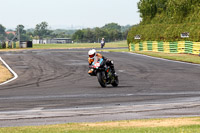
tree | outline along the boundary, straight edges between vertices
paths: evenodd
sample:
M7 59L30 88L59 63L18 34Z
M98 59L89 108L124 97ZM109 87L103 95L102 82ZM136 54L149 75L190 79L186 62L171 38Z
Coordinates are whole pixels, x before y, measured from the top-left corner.
M27 34L25 29L23 28L26 28L22 25L18 25L16 29L16 32L19 33L20 33L20 41L30 41L31 40L30 35Z
M84 43L85 42L91 43L96 41L93 40L95 40L94 37L94 33L89 27L88 29L84 29L83 32Z
M151 19L152 19L157 15L155 14L160 14L167 9L167 2L170 0L140 0L138 3L138 7L140 14L140 16L143 20L143 22L149 23Z
M18 25L16 29L17 34L19 29L20 34L26 34L26 30L23 29L26 28L22 25Z
M80 42L83 40L84 34L82 30L79 30L77 31L73 34L72 39L77 42L81 41Z
M96 27L94 30L95 39L98 43L101 39L102 38L106 38L107 41L109 37L108 34L108 32L104 29Z
M122 38L122 33L119 31L115 30L111 30L107 33L109 33L109 39L108 37L109 41L115 41L123 39Z
M123 31L122 33L122 30L121 26L116 23L109 23L111 24L107 24L101 28L97 27L93 29L88 28L86 29L76 31L73 35L72 40L76 41L77 42L86 42L90 43L97 42L99 43L102 38L105 38L106 43L107 42L121 40L127 37L122 37L124 36L122 35L127 36L127 33L125 34L123 34L124 31L125 33L128 29L129 30L130 25L126 26L123 27Z
M12 40L14 36L12 33L9 33L7 36L8 41L9 40Z
M191 20L191 15L192 17L194 13L196 10L198 14L199 12L199 8L200 1L198 0L140 0L138 3L138 8L142 19L142 23L140 24L149 24L157 22L158 23L163 23L163 21L167 23L169 24L170 23L176 24L177 23L182 23L186 21L188 16L193 23L196 18L197 17L193 17ZM151 21L155 18L156 18L155 21ZM166 21L167 19L167 22Z
M20 36L20 40L23 41L30 41L31 39L29 35L27 34L21 34Z
M34 34L40 38L38 39L42 39L46 37L52 33L50 32L52 31L48 30L48 23L46 22L41 22L41 23L36 25L35 29Z
M116 23L111 23L107 24L101 28L108 30L114 30L121 31L121 26Z
M106 38L107 41L112 41L121 40L122 39L122 35L121 31L122 27L116 23L111 23L107 24L101 28L105 31L105 34L106 32L108 36L107 37L103 37Z
M5 30L6 28L2 25L0 23L0 41L4 41L5 39L6 33L5 35Z

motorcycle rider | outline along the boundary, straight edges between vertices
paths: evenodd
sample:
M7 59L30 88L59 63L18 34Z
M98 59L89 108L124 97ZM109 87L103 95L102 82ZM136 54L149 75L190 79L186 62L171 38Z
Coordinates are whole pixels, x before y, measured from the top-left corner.
M91 68L90 67L96 58L96 60L97 60L102 58L107 66L111 66L110 67L114 75L115 73L115 71L113 61L106 58L99 53L97 53L95 49L92 49L88 51L88 53L89 59L88 57L89 68ZM89 74L93 72L90 70L88 71L88 75Z
M102 49L105 45L105 41L104 38L102 38L101 43L101 47Z

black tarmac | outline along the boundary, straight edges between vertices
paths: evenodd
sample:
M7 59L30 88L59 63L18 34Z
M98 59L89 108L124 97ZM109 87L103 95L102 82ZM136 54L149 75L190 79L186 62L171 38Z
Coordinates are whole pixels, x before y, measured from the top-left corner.
M103 121L120 120L141 119L154 118L177 117L200 116L200 65L191 64L153 58L141 55L122 52L100 52L105 56L114 61L116 71L119 76L119 87L108 86L107 88L101 88L96 77L92 77L87 74L88 69L87 56L88 49L63 49L57 50L54 49L50 50L30 50L7 52L0 52L0 55L7 63L19 76L16 80L0 87L0 127L13 126L38 125L63 123L78 122L90 122Z

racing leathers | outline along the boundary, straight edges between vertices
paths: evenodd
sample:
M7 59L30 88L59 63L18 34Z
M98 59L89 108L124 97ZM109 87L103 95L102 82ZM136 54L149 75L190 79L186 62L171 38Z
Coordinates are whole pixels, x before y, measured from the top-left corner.
M97 60L102 58L107 66L111 66L110 67L114 75L115 73L115 71L113 61L106 58L99 53L96 53L96 57L93 58L88 57L90 58L88 58L89 68L88 74L92 73L91 69L90 71L91 66L95 59L96 58Z

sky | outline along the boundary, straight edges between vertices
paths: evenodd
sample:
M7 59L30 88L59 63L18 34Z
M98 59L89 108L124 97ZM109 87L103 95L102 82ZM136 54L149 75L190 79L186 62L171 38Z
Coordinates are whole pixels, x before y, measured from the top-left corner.
M117 23L122 26L138 24L141 20L139 16L137 5L140 0L0 0L0 24L1 24L8 29L14 29L17 25L21 24L25 26L25 29L31 28L35 28L36 24L38 24L44 21L48 23L50 29L56 29L58 28L63 29L86 28L101 27L107 24L112 22Z

